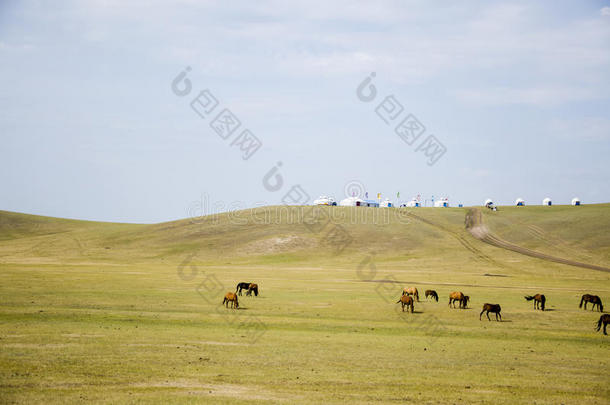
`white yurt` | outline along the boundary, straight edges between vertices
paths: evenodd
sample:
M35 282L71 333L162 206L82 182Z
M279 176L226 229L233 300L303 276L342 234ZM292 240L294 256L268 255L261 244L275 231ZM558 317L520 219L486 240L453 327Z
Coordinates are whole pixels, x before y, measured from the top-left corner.
M550 198L548 197L546 198L542 201L542 205L547 206L551 206L552 204L552 202Z
M518 198L515 202L515 205L518 206L525 206L525 202L522 198Z
M363 206L364 201L361 199L357 197L349 197L340 201L339 205L342 206Z
M313 201L313 204L316 205L326 205L330 206L332 205L336 205L336 204L335 200L331 197L325 196L320 196L319 198Z
M434 207L449 207L448 199L446 198L442 198L434 202Z
M379 206L382 207L393 207L393 203L389 199L385 199L385 200L381 202Z
M494 204L492 199L488 199L486 200L485 201L484 206L487 207L493 206Z
M408 202L407 202L405 206L408 207L420 207L421 205L419 201L418 202L415 198Z
M580 198L576 197L572 199L571 204L571 205L576 206L582 205L581 204Z

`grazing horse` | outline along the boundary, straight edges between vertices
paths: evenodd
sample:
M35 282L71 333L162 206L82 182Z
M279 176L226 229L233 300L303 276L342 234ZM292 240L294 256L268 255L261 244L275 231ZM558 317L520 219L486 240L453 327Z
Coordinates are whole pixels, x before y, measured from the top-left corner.
M480 314L480 320L483 313L484 313L485 311L489 321L490 321L489 314L489 312L495 313L496 317L496 321L498 321L498 317L499 317L501 322L502 318L500 312L501 312L501 308L499 304L492 304L486 303L483 305L483 309Z
M407 305L407 311L408 311L410 306L411 313L413 313L414 309L414 302L412 297L408 295L402 295L400 299L396 303L401 303L402 307L402 311L404 312L405 305L406 307Z
M240 282L239 284L238 282L236 289L236 293L241 296L242 294L242 290L247 290L249 287L251 283L247 282Z
M449 304L447 305L451 306L451 304L453 304L453 308L455 308L455 302L458 301L459 303L459 308L466 307L467 301L470 298L466 299L464 298L468 296L466 296L461 292L452 292L449 297Z
M434 290L426 290L425 292L425 296L427 300L429 296L436 300L437 303L439 299L437 292Z
M606 327L609 322L610 324L610 314L603 314L598 321L596 331L600 331L602 324L603 322L603 334L606 335L607 335L606 331Z
M537 294L533 296L525 296L524 298L528 301L534 301L534 309L541 309L543 312L545 308L545 304L546 300L545 295L541 294Z
M419 301L419 296L418 291L416 287L405 287L402 294L403 296L406 295L413 295L416 299L418 303Z
M249 284L248 289L246 293L247 296L251 296L252 292L254 292L255 296L258 296L258 285L254 283L250 283L252 284Z
M586 307L587 303L592 303L592 307L591 310L595 310L594 309L597 304L599 312L603 312L603 305L601 300L599 296L587 294L586 294L582 296L581 301L579 307L580 308L582 307L584 302L584 308L586 311Z
M227 292L223 300L222 304L224 304L228 309L228 305L230 301L231 303L232 308L236 309L239 307L237 295L235 293L231 292Z

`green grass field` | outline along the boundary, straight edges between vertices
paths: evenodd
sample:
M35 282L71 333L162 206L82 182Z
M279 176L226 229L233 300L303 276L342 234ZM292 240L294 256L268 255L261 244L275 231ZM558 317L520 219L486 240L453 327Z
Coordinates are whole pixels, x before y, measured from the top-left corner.
M610 273L550 262L492 246L473 238L463 225L468 208L398 210L332 207L269 207L154 225L112 224L49 218L0 211L0 403L71 403L87 401L105 403L336 403L469 403L606 404L610 402L610 337L593 330L600 313L578 309L581 294L594 293L610 306ZM481 212L486 225L499 238L546 254L610 268L610 204L577 206L503 207L497 212ZM222 296L240 281L257 281L262 293L257 297L240 297L240 310L222 308ZM417 286L421 296L414 313L402 313L396 303L404 286ZM479 321L479 311L485 302L501 304L504 322ZM461 290L472 298L468 310L448 308L448 293ZM548 311L534 311L523 295L545 293ZM433 288L440 294L440 303L426 301L422 293Z

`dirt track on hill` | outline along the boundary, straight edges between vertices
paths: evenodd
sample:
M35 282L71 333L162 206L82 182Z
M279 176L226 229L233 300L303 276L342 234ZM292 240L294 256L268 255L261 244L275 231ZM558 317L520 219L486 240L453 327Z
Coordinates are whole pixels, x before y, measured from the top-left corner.
M578 267L607 272L610 272L610 268L596 265L579 262L550 255L519 246L502 239L491 233L483 222L482 215L479 209L474 208L469 210L466 215L465 222L466 228L473 237L485 243L501 248L513 251L525 255L549 261Z
M456 239L464 247L468 250L473 253L476 258L483 261L486 261L496 266L501 267L506 267L505 265L495 260L491 257L487 255L477 248L471 244L468 239L461 234L453 231L442 225L436 223L427 219L421 217L410 212L408 216L416 220L424 223L448 233Z

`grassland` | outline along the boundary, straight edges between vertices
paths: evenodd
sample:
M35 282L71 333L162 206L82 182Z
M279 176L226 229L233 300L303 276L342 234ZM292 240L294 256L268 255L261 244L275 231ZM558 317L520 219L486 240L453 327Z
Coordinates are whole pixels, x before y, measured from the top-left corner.
M153 225L115 224L49 218L0 211L0 402L5 403L232 403L397 403L411 400L420 403L575 403L609 404L610 338L593 330L600 313L578 309L580 294L595 293L610 305L610 273L545 261L492 246L474 238L463 226L467 209L417 209L404 213L397 210L329 207L313 212L303 207L269 207ZM499 212L481 212L489 231L507 242L558 257L610 268L610 204L575 207L501 207ZM400 312L396 301L405 285L437 289L442 301L416 303L414 315ZM222 295L240 281L258 281L262 293L257 297L240 297L240 311L221 308ZM479 310L484 302L501 303L504 322L478 321ZM469 310L448 309L447 295L457 289L472 297ZM545 292L549 311L535 311L522 295Z

